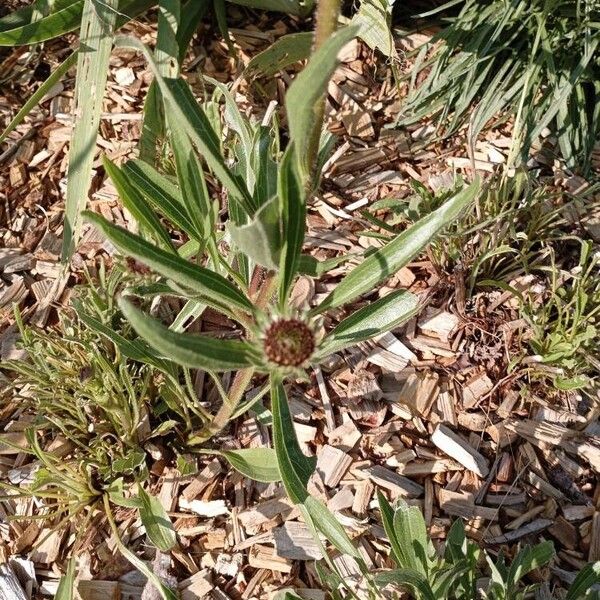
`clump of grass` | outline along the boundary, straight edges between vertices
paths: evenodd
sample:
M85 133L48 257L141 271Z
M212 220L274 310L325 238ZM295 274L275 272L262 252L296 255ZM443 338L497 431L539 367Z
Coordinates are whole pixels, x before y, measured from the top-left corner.
M545 275L546 290L540 295L523 294L522 313L530 328L528 343L533 354L532 359L548 369L541 371L551 374L555 386L563 390L586 388L592 385L600 372L600 363L597 358L600 350L598 332L598 316L600 312L600 285L598 277L600 266L600 256L589 241L578 240L580 244L579 261L570 269L557 263L554 251L550 253L550 264L541 270Z
M589 171L591 154L600 129L600 63L596 52L600 41L597 31L600 9L597 3L581 0L466 0L459 13L420 51L412 75L411 89L399 125L415 123L430 115L437 119L437 132L449 137L468 122L473 138L488 125L514 118L514 151L525 160L531 146L548 126L557 137L562 154L570 169ZM427 73L425 80L418 87L414 84L422 73Z

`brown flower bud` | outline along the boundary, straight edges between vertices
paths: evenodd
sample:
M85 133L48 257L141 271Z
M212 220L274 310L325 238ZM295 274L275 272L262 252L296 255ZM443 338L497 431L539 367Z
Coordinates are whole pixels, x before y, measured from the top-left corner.
M300 366L313 354L315 347L315 338L313 332L309 326L300 319L279 319L270 324L264 332L263 337L263 346L266 357L273 363L281 366L292 367Z

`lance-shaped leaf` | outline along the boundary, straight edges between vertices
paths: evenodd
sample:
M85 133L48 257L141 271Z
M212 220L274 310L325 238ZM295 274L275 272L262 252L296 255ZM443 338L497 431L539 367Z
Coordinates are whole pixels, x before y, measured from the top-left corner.
M186 212L180 190L166 177L149 164L140 160L131 160L123 165L122 170L134 185L154 207L156 211L160 213L177 227L192 237L196 234L194 226Z
M282 481L278 466L275 450L270 448L248 448L245 449L221 451L220 454L227 459L234 468L245 476L253 480L266 483Z
M311 519L314 527L326 537L326 538L337 550L362 562L361 556L357 548L353 545L344 528L331 511L319 500L309 495L305 500L302 506L299 507L305 517L305 520Z
M33 11L31 6L22 11L18 11L0 19L0 46L9 46L33 44L57 37L79 28L82 23L82 15L84 8L84 0L58 0L54 5L52 12L38 20L31 22ZM143 12L155 4L157 0L121 0L116 11L116 25L119 27L134 17ZM103 3L98 2L99 8Z
M176 535L172 523L158 498L150 495L140 487L138 495L140 501L139 514L147 535L153 545L163 552L167 552L173 548L176 544Z
M314 53L306 67L299 73L287 92L285 102L286 112L288 119L290 136L296 150L296 157L300 175L303 179L309 176L311 166L309 162L308 151L309 141L315 127L321 127L321 124L316 122L315 115L315 109L324 94L331 76L339 62L337 56L342 47L356 36L358 28L354 27L347 27L338 31L330 38Z
M99 5L92 0L85 0L82 20L81 47L78 53L75 93L74 125L69 151L69 162L67 178L62 256L63 263L70 259L78 240L81 224L81 213L85 208L92 176L91 170L94 158L104 92L106 84L114 30L116 26L116 10L118 6L118 0L109 0Z
M420 573L427 579L432 562L430 557L431 550L427 535L426 525L422 513L418 507L410 506L405 502L400 500L393 517L393 525L397 540L401 541L398 550L402 553L398 556L401 567L412 569Z
M246 312L252 312L253 307L250 301L235 286L222 276L210 270L191 263L177 255L163 250L121 227L111 223L102 217L87 210L84 214L86 219L96 226L124 255L133 257L167 278L199 295L207 304L220 309L240 309Z
M566 600L578 600L585 596L586 592L594 585L600 584L600 562L590 563L583 567L569 588L567 593Z
M281 162L278 179L278 193L281 205L281 213L284 227L283 236L283 252L281 258L281 274L279 295L280 305L285 305L289 291L297 271L302 247L304 241L306 224L306 196L297 174L293 145L289 145Z
M243 181L232 173L225 163L221 152L219 140L208 118L199 105L190 89L188 84L182 79L165 79L162 75L151 52L143 43L132 37L120 36L115 39L116 47L133 48L142 52L160 88L165 104L165 110L186 127L186 133L192 142L202 154L205 161L229 192L231 201L238 203L248 215L252 215L257 208Z
M156 588L163 600L178 600L179 596L161 581L161 579L150 569L146 563L134 553L126 547L120 537L120 533L114 520L111 509L108 494L104 494L103 500L106 514L117 547L123 556L151 582Z
M388 278L409 262L422 251L425 246L433 240L436 234L457 217L461 212L475 197L479 189L479 180L477 180L457 194L442 206L417 222L399 235L393 240L371 254L348 274L313 312L317 314L329 309L335 308L351 301L365 293L371 291L380 283Z
M391 330L407 320L417 312L419 307L418 298L413 294L405 290L397 290L358 310L342 321L331 331L323 341L318 352L317 358L323 358L327 355L364 340L369 339L377 335Z
M253 347L247 342L219 339L208 336L174 332L154 318L148 316L124 299L120 299L119 304L121 311L130 322L137 333L151 346L167 358L180 365L214 372L235 370L251 366L258 361Z
M131 184L121 169L106 157L103 157L103 163L106 171L113 182L121 200L126 209L131 213L141 227L148 231L160 244L160 246L168 251L175 252L169 235L163 227L155 213L148 205L145 199L135 186Z
M256 213L249 223L239 226L230 221L227 226L232 239L240 251L257 263L269 269L276 270L280 259L282 243L280 205L279 198L273 197L270 201L264 204Z
M266 49L253 57L248 64L244 72L244 76L248 77L265 76L273 75L291 65L301 60L305 60L309 57L313 42L313 31L284 35L277 40Z
M310 458L303 454L299 445L293 424L286 394L282 382L274 380L271 384L271 393L273 424L273 441L280 473L286 491L293 502L297 504L303 503L308 498L307 484L316 466L316 458Z
M170 140L177 168L177 174L183 203L189 219L194 224L194 237L201 241L206 242L210 236L214 234L213 208L210 199L201 163L197 156L181 122L167 114L167 121L170 131Z

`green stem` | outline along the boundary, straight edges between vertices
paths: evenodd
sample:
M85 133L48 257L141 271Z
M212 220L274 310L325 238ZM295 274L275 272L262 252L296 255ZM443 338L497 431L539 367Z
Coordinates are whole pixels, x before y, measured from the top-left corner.
M340 0L319 0L316 12L316 24L314 38L314 47L313 52L318 50L335 33L340 11ZM316 105L314 110L315 114L314 126L310 138L307 152L309 164L312 172L314 172L318 155L320 139L324 121L326 91ZM313 185L311 179L305 183L309 192L312 191Z
M198 434L192 436L189 440L190 445L195 445L203 443L223 429L232 417L243 398L244 393L250 384L255 372L255 367L250 367L237 372L228 393L227 401L223 402L221 407L211 422L206 425ZM277 286L277 277L275 272L269 272L258 293L255 303L255 307L259 310L264 309L270 300Z

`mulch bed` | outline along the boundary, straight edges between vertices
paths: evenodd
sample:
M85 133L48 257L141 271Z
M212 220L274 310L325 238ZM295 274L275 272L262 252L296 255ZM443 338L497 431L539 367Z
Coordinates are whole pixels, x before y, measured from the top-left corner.
M550 587L569 581L588 560L600 560L600 519L597 477L600 467L599 428L596 409L581 411L582 399L572 392L555 393L551 399L531 394L526 371L507 372L520 315L509 293L481 292L464 301L464 272L444 273L426 256L402 269L382 290L399 286L415 291L427 303L423 312L403 327L333 357L326 366L311 373L310 383L299 382L289 388L293 414L304 450L319 457L312 489L341 518L373 569L385 566L387 553L374 494L379 487L392 499L405 497L421 506L435 543L442 543L453 518L465 518L469 536L494 551L551 538L557 547L557 558L549 572L534 572L533 576ZM285 585L299 589L303 598L324 599L312 561L320 553L281 486L248 482L216 458L200 461L196 476L184 477L159 458L151 467L156 483L153 489L174 520L181 544L166 563L184 598L264 598ZM345 50L344 59L329 87L328 113L333 131L340 136L338 148L326 171L322 194L310 206L306 247L320 259L363 250L379 241L364 235L360 210L379 198L410 196L412 177L435 191L451 183L455 172L473 174L464 139L460 136L431 148L422 143L430 128L426 122L408 130L388 129L402 105L389 67L358 41ZM59 263L74 76L72 71L14 132L0 150L0 361L20 356L12 308L18 304L27 323L51 327L81 278L82 268L110 255L110 249L93 229L85 230L70 271L64 273ZM113 54L90 207L119 223L131 225L101 167L100 152L119 162L133 154L139 137L143 102L151 77L141 57L120 50ZM0 567L0 587L15 574L27 598L52 596L72 543L67 527L52 533L36 520L6 520L11 515L35 515L35 503L16 500L0 505L0 548L9 567ZM243 9L231 8L232 34L239 55L234 59L207 23L190 52L186 77L200 88L197 70L225 82L234 80L248 60L278 37L301 26L292 19L265 15L249 20ZM115 550L105 523L99 519L81 555L82 598L140 598L145 581ZM4 127L41 79L67 55L71 38L34 49L11 49L0 61L0 127ZM271 98L276 100L283 119L283 97L290 73L278 76L259 92L249 81L241 80L235 92L241 108L261 119ZM222 440L234 448L270 445L269 432L253 415L240 418ZM476 169L487 176L506 158L506 138L499 134L477 143ZM129 546L149 559L153 556L134 513L119 512L119 526ZM299 280L294 296L309 302L331 290L349 266L344 264L316 286L307 278ZM31 461L31 456L4 444L0 449L0 473L11 482ZM0 439L23 444L27 416L4 413ZM150 43L155 33L151 22L129 24L129 31ZM335 559L349 577L359 576L350 560Z

